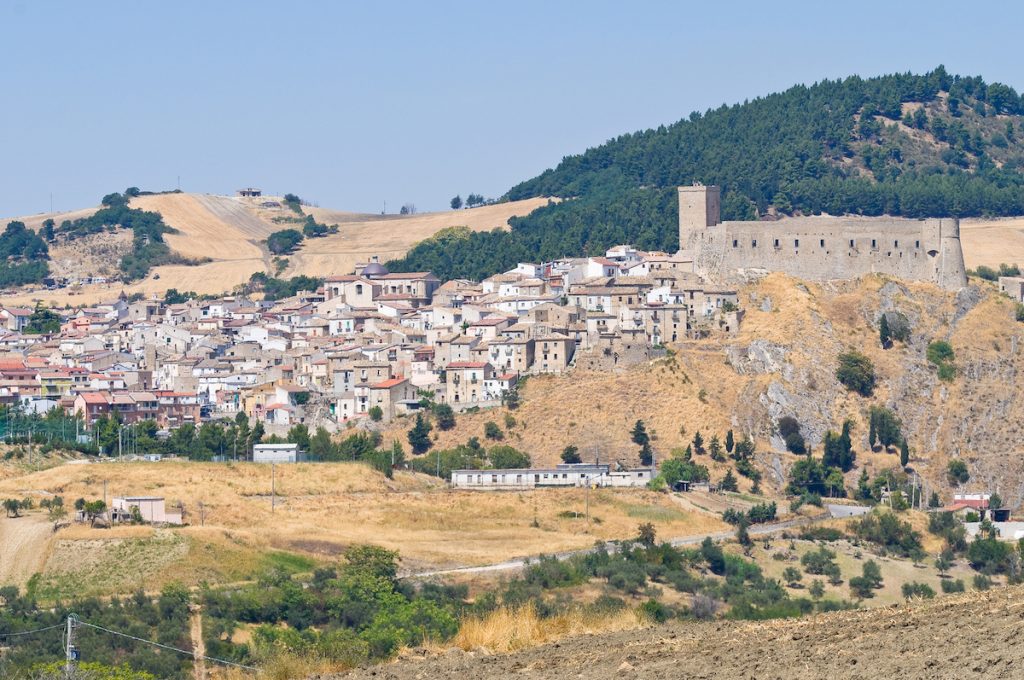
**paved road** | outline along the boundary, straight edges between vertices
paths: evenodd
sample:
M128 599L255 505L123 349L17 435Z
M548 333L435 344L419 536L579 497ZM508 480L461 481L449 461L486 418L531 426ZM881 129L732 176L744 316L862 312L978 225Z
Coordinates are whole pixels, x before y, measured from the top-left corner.
M424 578L436 576L459 574L473 574L508 571L520 569L530 562L535 562L541 555L530 556L487 565L460 567L448 569L419 572L405 575L404 578ZM827 512L813 517L802 517L774 523L749 526L748 533L752 536L762 536L832 518ZM729 539L735 536L735 530L717 532L700 534L671 539L667 542L674 547L695 545L700 544L706 537L716 541ZM561 560L574 556L593 552L595 547L546 555ZM618 550L618 545L609 542L605 547L610 551Z

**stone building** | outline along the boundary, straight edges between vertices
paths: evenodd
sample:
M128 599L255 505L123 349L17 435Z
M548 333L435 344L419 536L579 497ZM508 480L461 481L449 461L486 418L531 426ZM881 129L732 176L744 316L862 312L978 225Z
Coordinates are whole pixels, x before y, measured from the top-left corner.
M695 272L719 281L746 270L783 272L803 279L819 281L854 278L871 273L887 274L901 279L931 282L945 289L956 290L966 286L966 274L959 236L959 222L956 218L926 219L920 220L888 217L824 216L785 218L774 221L720 221L720 187L699 185L678 187L680 249L692 253Z

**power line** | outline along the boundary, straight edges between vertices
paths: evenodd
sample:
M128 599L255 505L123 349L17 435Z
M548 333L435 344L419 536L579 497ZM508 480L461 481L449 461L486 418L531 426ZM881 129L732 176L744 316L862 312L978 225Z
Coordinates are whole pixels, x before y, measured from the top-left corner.
M42 628L26 631L11 633L0 633L0 638L20 637L21 636L29 635L54 629L64 627L65 623L65 622Z
M164 649L186 655L193 658L219 663L254 671L259 671L254 667L227 660L195 654L194 652L173 647L106 628L83 621L79 620L77 624L129 639L147 644Z

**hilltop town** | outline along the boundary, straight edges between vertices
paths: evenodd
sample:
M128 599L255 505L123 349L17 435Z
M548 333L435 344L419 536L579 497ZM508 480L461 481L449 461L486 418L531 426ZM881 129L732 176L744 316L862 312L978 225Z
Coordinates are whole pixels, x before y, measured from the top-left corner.
M355 272L326 277L321 287L271 302L252 297L228 296L180 301L121 297L60 314L59 324L38 333L33 320L48 311L5 305L0 311L5 330L0 343L9 356L0 366L0 396L28 413L42 414L56 408L81 416L86 426L114 414L125 424L154 419L162 429L244 414L279 435L297 423L335 431L362 420L386 421L419 409L424 398L461 409L496 405L529 374L562 373L577 365L608 371L621 370L663 354L667 342L736 332L742 319L736 290L713 285L692 272L692 262L682 257L619 246L598 257L521 264L513 270L477 282L462 280L441 281L430 272L389 273L376 259L357 265Z

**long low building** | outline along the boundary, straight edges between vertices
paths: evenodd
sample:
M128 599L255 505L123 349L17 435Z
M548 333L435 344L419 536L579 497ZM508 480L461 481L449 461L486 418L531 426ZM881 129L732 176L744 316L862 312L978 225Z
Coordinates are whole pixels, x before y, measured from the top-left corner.
M617 471L612 471L610 465L592 464L583 464L560 464L553 468L497 469L489 470L454 470L451 474L451 483L453 488L477 489L514 489L548 487L645 487L653 478L655 469L648 467Z

